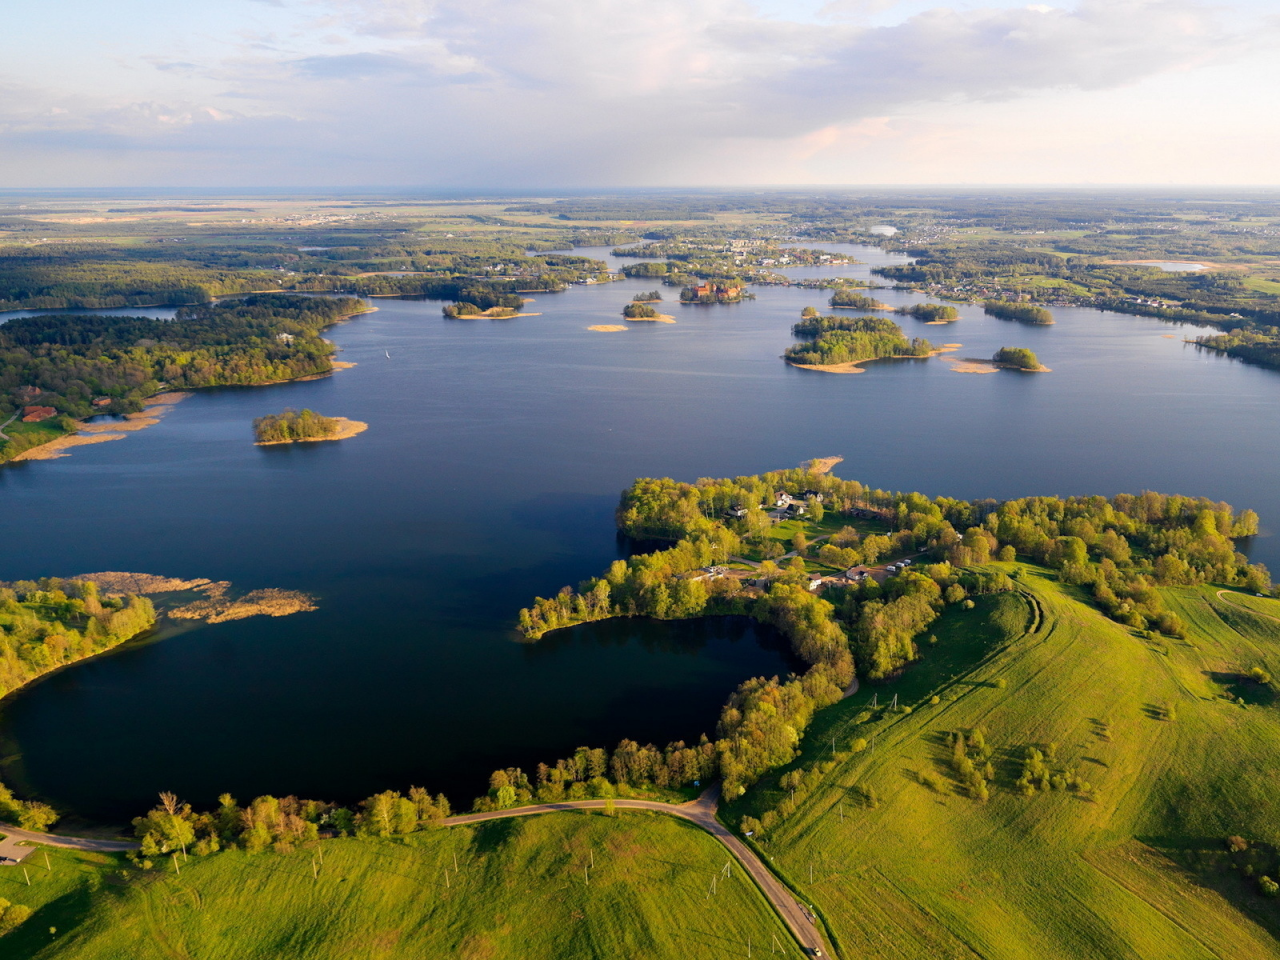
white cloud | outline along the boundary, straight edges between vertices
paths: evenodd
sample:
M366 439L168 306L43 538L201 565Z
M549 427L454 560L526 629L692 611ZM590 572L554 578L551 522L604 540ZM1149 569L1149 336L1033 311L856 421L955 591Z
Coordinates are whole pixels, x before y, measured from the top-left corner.
M225 175L228 155L264 162L264 143L282 146L270 123L286 118L297 156L274 159L244 182L376 182L474 184L626 184L805 177L817 168L837 180L857 180L858 152L875 151L923 127L910 117L929 110L961 110L980 128L983 107L1052 93L1113 100L1147 78L1204 70L1210 65L1247 56L1268 32L1227 27L1195 0L1083 0L1070 9L1047 5L966 9L938 6L886 26L869 26L864 18L894 5L880 0L837 0L822 10L828 21L767 18L745 0L596 0L317 0L289 8L293 30L272 35L268 44L246 24L238 48L199 58L190 43L174 51L144 50L130 60L135 82L139 62L152 69L154 95L140 98L99 92L55 95L29 85L0 99L0 129L22 139L0 141L0 170L12 183L42 140L71 150L69 137L129 140L130 148L178 156L192 183ZM832 151L846 151L847 177L831 161ZM1142 106L1135 102L1133 123L1142 124Z

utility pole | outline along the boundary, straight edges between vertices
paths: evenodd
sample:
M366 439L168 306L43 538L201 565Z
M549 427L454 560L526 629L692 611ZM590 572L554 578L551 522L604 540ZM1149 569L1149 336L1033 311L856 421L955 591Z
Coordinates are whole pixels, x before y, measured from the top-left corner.
M51 866L47 850L43 851L44 857L46 861L46 866L48 871L51 872Z
M180 875L180 867L178 862L177 853L173 851L172 856L173 864L175 868L175 873Z
M318 866L314 856L312 861L313 873L313 880L318 881Z
M23 870L25 879L28 886L32 885L31 884L28 872L26 867L24 866Z

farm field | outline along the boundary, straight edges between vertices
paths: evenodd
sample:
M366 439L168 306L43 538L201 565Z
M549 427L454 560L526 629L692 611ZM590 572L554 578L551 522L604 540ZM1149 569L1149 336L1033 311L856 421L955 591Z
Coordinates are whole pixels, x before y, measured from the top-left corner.
M844 956L876 958L1280 957L1280 900L1260 896L1257 882L1235 872L1244 865L1274 875L1279 834L1280 722L1272 688L1243 678L1249 668L1278 666L1280 631L1280 603L1205 587L1166 589L1166 602L1191 625L1186 640L1143 638L1105 618L1045 572L1024 567L1019 595L941 617L932 630L939 639L895 688L912 713L885 711L896 685L872 686L830 710L812 727L798 768L837 759L833 768L760 845L805 899L815 905ZM971 798L954 771L952 735L982 729L994 772L988 802ZM1053 775L1086 785L1023 793L1017 784L1028 748L1039 749ZM787 796L775 786L737 806L757 817ZM1025 633L1008 630L1009 604L1021 604ZM1224 842L1229 835L1248 839L1250 851L1231 857ZM868 750L849 751L856 737L869 741Z

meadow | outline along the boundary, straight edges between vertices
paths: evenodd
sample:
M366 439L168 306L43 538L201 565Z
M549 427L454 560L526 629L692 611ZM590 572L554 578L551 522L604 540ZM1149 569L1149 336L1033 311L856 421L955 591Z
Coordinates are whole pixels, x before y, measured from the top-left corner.
M1276 667L1280 622L1280 603L1204 587L1167 589L1166 601L1192 624L1187 639L1147 639L1104 618L1072 588L1027 568L1020 581L1025 632L1015 638L993 621L995 602L946 614L930 630L939 639L896 687L905 713L884 709L895 686L870 687L826 712L811 730L796 770L836 759L832 768L760 846L802 895L816 905L842 955L872 958L1280 957L1280 901L1263 897L1226 848L1229 835L1247 840L1259 871L1275 871L1280 826L1275 797L1280 771L1280 720L1270 688L1242 678L1252 666ZM955 772L952 736L982 729L993 770L989 801L974 800ZM1087 784L1089 789L1051 788L1024 795L1018 782L1029 747L1041 751L1053 775ZM752 800L755 815L786 796L775 780ZM866 750L850 750L857 738L868 741Z
M115 958L326 958L457 957L466 960L542 957L737 957L787 943L788 936L753 883L734 865L727 877L721 873L729 856L715 840L691 824L657 814L618 811L614 817L601 813L561 814L443 829L401 841L333 840L286 855L228 852L174 863L167 860L147 873L111 856L51 851L51 873L38 853L26 861L33 885L26 887L20 868L0 872L0 896L38 908L32 919L4 940L4 957Z

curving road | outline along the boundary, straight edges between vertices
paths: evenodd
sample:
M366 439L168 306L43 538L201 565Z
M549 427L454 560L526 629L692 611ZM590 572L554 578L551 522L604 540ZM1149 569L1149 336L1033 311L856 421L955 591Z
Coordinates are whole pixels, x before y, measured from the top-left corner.
M824 945L811 914L804 908L750 848L715 818L720 788L716 787L706 791L694 801L678 804L626 799L613 799L614 808L647 810L685 819L704 829L722 843L754 880L808 956L816 954ZM584 800L542 804L497 811L456 816L444 820L445 825L461 825L514 817L566 811L606 808L607 800Z

